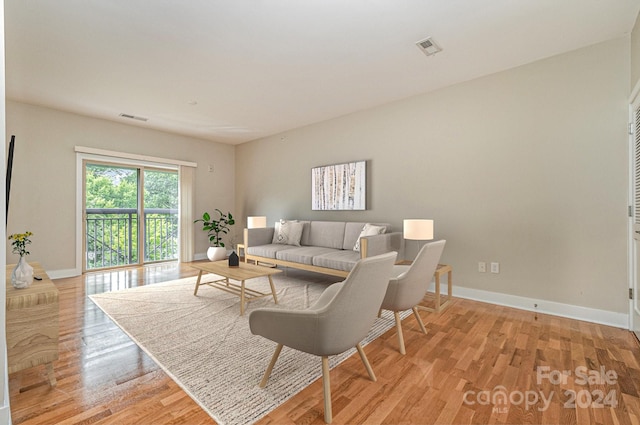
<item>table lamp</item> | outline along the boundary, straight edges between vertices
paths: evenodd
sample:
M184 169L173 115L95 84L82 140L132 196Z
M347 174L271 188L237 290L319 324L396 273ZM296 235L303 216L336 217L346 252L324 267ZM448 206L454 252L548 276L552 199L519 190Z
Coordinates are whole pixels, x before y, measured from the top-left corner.
M432 240L434 237L434 221L429 219L403 219L403 235L404 239L421 241L426 240ZM418 253L421 247L420 242L419 243Z
M247 228L251 229L256 228L265 228L266 226L266 216L249 216L247 219Z

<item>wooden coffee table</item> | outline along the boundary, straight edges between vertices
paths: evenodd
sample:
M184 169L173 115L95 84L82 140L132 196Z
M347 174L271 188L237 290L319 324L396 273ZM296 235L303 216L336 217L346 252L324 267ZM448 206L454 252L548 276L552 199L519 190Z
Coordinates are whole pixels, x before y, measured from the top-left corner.
M206 285L240 296L240 315L244 315L245 304L255 299L272 295L275 303L278 303L274 284L271 276L282 272L281 270L240 262L239 267L229 267L227 259L222 261L194 263L190 265L199 270L199 272L194 292L195 297L200 286ZM271 289L271 294L267 294L245 287L245 281L250 279L268 276ZM224 277L220 279L210 282L201 282L203 273L210 273ZM240 286L230 282L230 279L240 282Z

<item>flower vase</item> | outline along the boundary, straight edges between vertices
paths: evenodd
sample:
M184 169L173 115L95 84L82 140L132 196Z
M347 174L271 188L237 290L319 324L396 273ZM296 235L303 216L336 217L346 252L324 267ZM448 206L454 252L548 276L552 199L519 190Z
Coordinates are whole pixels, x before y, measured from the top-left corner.
M29 287L33 281L33 267L31 267L23 256L21 256L18 263L12 272L11 277L11 282L13 286L17 289L21 289Z

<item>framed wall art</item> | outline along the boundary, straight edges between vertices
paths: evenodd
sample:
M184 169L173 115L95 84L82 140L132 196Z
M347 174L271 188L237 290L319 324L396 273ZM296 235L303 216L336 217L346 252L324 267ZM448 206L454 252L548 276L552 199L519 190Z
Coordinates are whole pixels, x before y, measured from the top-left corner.
M346 163L322 166L312 168L312 210L366 210L366 161L355 161Z

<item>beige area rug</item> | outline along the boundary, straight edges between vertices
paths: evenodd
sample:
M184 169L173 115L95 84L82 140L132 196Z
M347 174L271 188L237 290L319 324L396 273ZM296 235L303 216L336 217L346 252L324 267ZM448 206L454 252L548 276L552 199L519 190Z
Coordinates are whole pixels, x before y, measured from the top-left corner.
M273 298L264 298L250 302L244 316L239 316L239 297L205 285L200 288L197 296L193 295L195 278L187 278L168 282L94 295L89 297L196 401L206 411L221 425L250 424L261 418L321 376L321 363L319 358L285 347L280 355L267 386L263 389L257 387L276 347L274 342L251 334L248 324L249 313L258 307L274 307ZM273 277L280 307L303 309L312 304L327 286L327 282L308 282L282 273ZM393 314L385 311L376 322L364 343L372 341L394 325ZM263 278L247 281L247 285L262 292L270 292L268 280ZM329 364L333 367L354 353L355 349L341 355L332 357ZM204 275L203 279L213 280L215 275Z

